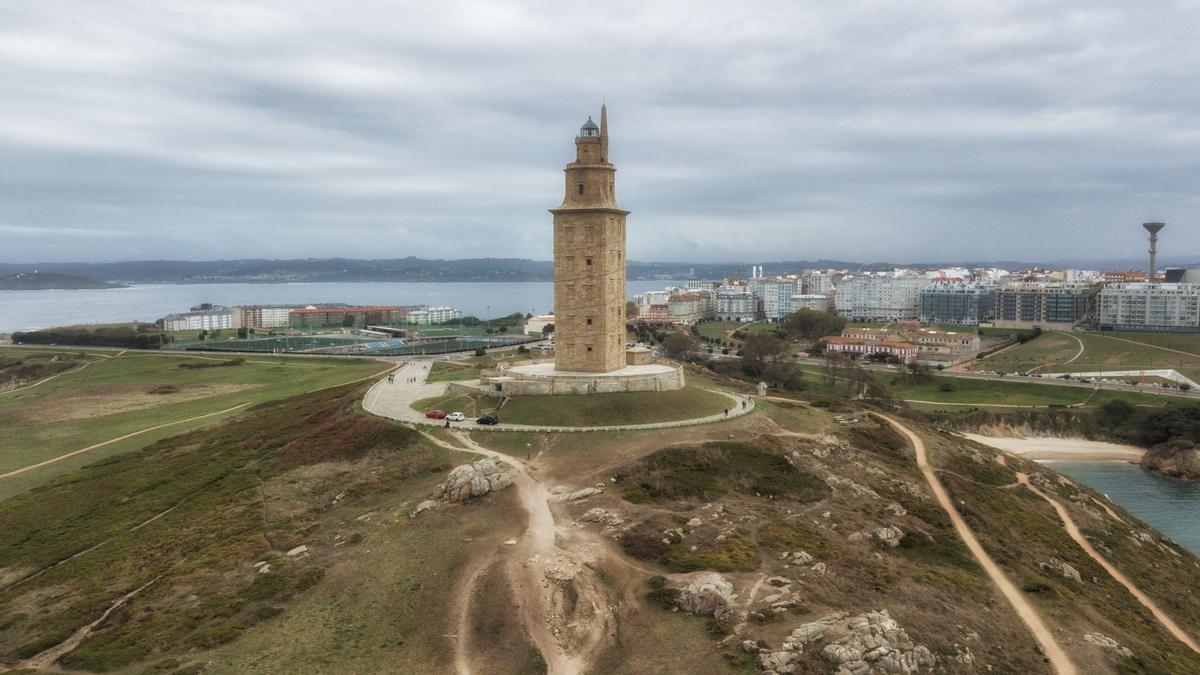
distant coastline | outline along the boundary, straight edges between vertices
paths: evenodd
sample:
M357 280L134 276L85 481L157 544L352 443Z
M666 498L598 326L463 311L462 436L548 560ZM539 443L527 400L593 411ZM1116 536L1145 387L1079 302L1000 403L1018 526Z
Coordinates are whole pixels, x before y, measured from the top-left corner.
M0 277L0 290L19 291L68 290L86 290L128 288L125 284L99 280L89 277L51 272L35 272L22 272Z

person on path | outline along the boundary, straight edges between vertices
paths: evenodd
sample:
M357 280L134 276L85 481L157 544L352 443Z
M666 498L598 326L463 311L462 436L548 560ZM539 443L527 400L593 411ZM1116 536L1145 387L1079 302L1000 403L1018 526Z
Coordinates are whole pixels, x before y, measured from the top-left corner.
M729 413L729 409L725 407L724 411L724 415L727 419Z
M743 410L745 410L747 406L747 404L746 400L744 400L741 402L741 406Z

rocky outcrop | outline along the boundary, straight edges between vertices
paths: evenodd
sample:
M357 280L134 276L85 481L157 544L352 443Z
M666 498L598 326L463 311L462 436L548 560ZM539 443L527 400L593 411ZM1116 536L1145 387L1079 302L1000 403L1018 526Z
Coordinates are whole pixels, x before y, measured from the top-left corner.
M876 530L873 534L876 539L890 548L894 548L898 546L905 535L903 531L898 527L894 526L888 526Z
M588 487L576 491L569 494L564 497L564 501L578 501L599 494L603 493L603 487Z
M838 675L867 675L899 673L916 673L931 670L938 661L926 646L914 643L905 630L889 616L887 609L875 612L869 612L847 619L848 614L839 612L799 626L787 638L778 649L758 649L757 661L761 670L771 675L779 675L799 672L801 656L807 649L815 649L819 643L825 643L819 652L822 658L830 663ZM841 635L830 641L826 640L832 635Z
M444 499L451 502L461 502L503 489L513 484L511 478L502 472L496 462L490 458L484 458L473 463L459 466L450 471L446 480L436 487L433 495L434 499Z
M719 617L728 612L734 598L733 585L718 573L702 573L692 578L682 590L676 602L677 606L684 611L700 615Z
M590 522L599 523L613 527L618 526L624 523L624 519L617 513L601 508L594 508L589 510L579 517L579 522Z
M1200 448L1190 441L1184 440L1178 440L1156 446L1147 451L1142 458L1140 463L1143 469L1156 472L1165 475L1189 480L1200 478Z
M1073 580L1077 582L1082 582L1081 576L1077 569L1065 562L1056 558L1052 558L1047 561L1043 561L1037 562L1040 568L1053 570L1061 574L1065 577Z
M1089 643L1114 652L1128 658L1133 658L1133 652L1127 648L1121 645L1113 639L1101 633L1085 633L1084 640Z

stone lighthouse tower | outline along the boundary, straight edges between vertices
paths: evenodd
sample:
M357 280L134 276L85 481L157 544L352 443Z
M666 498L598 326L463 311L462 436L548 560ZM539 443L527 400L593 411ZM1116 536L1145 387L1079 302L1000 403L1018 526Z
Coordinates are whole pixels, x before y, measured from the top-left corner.
M602 106L599 128L589 116L576 139L576 160L565 167L565 195L561 206L550 211L554 216L555 316L555 369L559 371L605 373L623 368L626 362L625 351L626 217L629 212L618 208L615 197L615 167L609 162L606 106Z

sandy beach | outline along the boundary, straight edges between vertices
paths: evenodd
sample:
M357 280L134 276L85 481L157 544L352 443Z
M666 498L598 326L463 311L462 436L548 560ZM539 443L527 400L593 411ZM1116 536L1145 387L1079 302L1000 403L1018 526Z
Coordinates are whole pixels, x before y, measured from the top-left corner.
M993 437L967 433L961 435L974 441L996 448L1005 450L1032 460L1110 461L1115 460L1138 462L1144 453L1144 449L1126 445L1070 438L1042 437L1019 438Z

